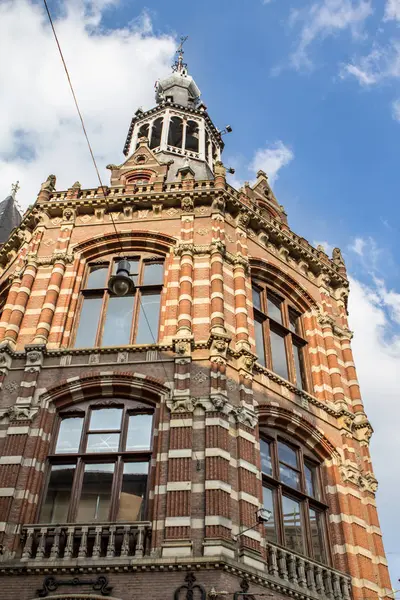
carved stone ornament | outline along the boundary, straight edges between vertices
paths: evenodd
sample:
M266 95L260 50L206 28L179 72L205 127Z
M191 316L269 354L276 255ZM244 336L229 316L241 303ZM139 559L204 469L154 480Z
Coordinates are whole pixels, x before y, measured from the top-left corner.
M340 249L337 247L333 249L332 256L332 260L336 266L337 265L339 267L345 267L345 263Z
M240 212L237 218L237 224L242 227L245 228L247 227L250 221L250 217L248 213L244 212Z
M117 362L120 363L124 363L128 362L129 356L128 352L124 351L125 352L119 352L117 356Z
M8 382L3 388L11 394L15 393L18 389L19 388L19 384L15 381L10 381L12 382Z
M188 212L192 212L194 208L194 203L193 199L189 196L185 196L181 201L181 207L183 211Z
M190 342L185 340L180 340L175 343L175 352L180 355L190 354Z
M64 209L63 214L63 219L64 221L73 222L75 218L75 212L72 208L68 207Z
M41 598L48 596L49 592L55 592L59 587L64 586L74 587L81 586L90 586L94 592L98 592L103 596L108 596L111 594L113 587L109 585L108 578L105 576L99 576L95 579L89 579L74 577L72 579L62 580L58 579L54 576L51 575L46 577L43 582L42 588L37 590L37 594Z
M210 398L177 397L167 400L167 405L172 413L194 412L195 408L201 408L207 412L213 412L217 411L227 416L232 415L235 421L243 424L253 429L256 427L258 420L256 413L247 407L242 407L233 406L223 394L216 394Z
M15 421L32 421L40 409L38 407L24 406L19 406L11 406L0 410L0 420L8 418L10 422Z
M98 354L90 354L89 357L89 364L98 364L100 361L100 355Z
M223 212L225 209L225 204L226 206L225 200L222 196L218 196L213 200L212 204L212 208L213 210L217 210Z
M47 179L41 186L41 191L48 191L52 192L55 191L56 181L56 176L52 174L50 175L49 175Z
M1 366L5 366L8 365L9 361L10 361L10 357L4 352L2 353L0 353L0 364Z
M204 236L210 233L210 230L206 228L198 228L197 231L198 235L203 236Z
M206 600L207 594L205 589L201 584L196 583L196 578L192 572L189 572L185 578L185 583L176 589L174 593L174 600L194 600L195 597L198 600Z
M36 364L40 363L42 356L40 352L36 351L31 351L27 353L27 363L30 364Z
M209 379L208 375L202 371L198 371L193 377L192 379L197 383L203 383Z

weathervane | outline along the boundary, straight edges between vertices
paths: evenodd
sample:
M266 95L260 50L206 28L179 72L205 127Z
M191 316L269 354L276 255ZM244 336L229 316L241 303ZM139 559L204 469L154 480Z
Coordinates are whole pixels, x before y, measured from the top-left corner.
M16 181L16 183L12 184L11 187L11 194L14 199L15 199L16 194L19 189L20 189L19 182L20 181Z
M176 49L176 54L178 55L177 59L173 65L172 66L173 71L176 72L181 72L182 70L187 68L187 63L183 63L183 55L184 53L183 48L183 44L185 43L189 36L181 36L181 39L180 37L181 42L177 50Z

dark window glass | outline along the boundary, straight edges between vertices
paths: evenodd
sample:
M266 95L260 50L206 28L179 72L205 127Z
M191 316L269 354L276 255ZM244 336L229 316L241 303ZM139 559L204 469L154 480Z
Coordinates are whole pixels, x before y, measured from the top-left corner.
M294 360L296 380L296 384L298 388L303 389L303 382L302 375L304 372L302 365L303 360L302 353L302 348L294 344L293 345Z
M91 347L95 346L97 329L99 321L103 298L84 298L81 310L78 329L75 342L75 347Z
M181 118L177 117L172 117L170 121L169 127L168 138L168 145L180 148L182 147L183 135L183 123Z
M296 333L299 333L299 316L296 312L289 308L289 328L292 332Z
M265 352L264 348L265 348L264 342L263 327L262 323L256 320L255 320L254 324L255 330L255 334L256 350L258 358L258 362L265 367Z
M301 515L300 503L295 500L284 495L282 495L282 500L283 522L285 542L286 547L300 553L304 553L304 545Z
M218 152L216 144L212 143L212 159L215 160L216 160L218 156Z
M297 464L297 455L295 451L287 445L280 441L278 441L278 448L280 476L281 481L287 485L296 489L300 489L301 482L300 479L300 473L296 470Z
M313 509L309 508L309 513L311 536L311 540L313 555L316 560L320 562L325 562L325 555L323 547L322 527L321 518L321 514Z
M161 263L145 263L144 268L143 285L162 285L164 276L164 265Z
M71 418L66 418L61 421L57 441L55 452L58 453L78 453L79 451L80 441L82 432L83 422L84 421L83 417L69 417Z
M147 414L134 414L129 417L128 431L126 445L126 450L134 451L143 450L151 449L152 416L152 415Z
M261 464L261 471L266 474L271 475L273 474L272 465L270 445L269 443L261 439L260 442Z
M40 522L45 523L54 523L67 522L67 519L69 507L74 476L76 468L75 464L65 465L52 465L51 470L50 477L46 497L41 511Z
M103 408L101 409L94 409L91 411L89 427L89 431L104 430L120 430L121 426L121 422L123 410L120 408Z
M252 290L252 298L254 307L258 309L259 310L261 310L261 295L259 291L253 287Z
M132 321L134 305L134 296L125 296L121 297L110 297L108 301L106 316L102 340L102 346L110 346L126 345L130 344L131 332L130 328Z
M144 501L147 485L148 463L125 463L123 471L121 490L119 501L119 507L117 520L130 522L140 520L143 515Z
M297 459L297 455L296 451L282 441L278 441L278 448L279 460L283 462L292 467L297 468L298 464Z
M271 516L269 520L264 524L266 537L268 541L273 542L277 542L276 526L275 521L275 513L273 497L273 491L269 487L263 486L263 505L265 509L271 510Z
M315 468L305 463L304 468L305 479L306 487L306 491L309 496L314 497L316 496L315 491Z
M286 354L284 337L271 329L270 332L270 337L272 357L272 363L273 371L285 379L288 379L288 371Z
M186 140L185 145L187 150L198 152L199 146L199 129L197 123L193 121L189 120L186 127Z
M267 302L268 312L268 316L272 319L282 324L281 302L277 299L273 297L269 296L268 295Z
M103 289L107 287L108 263L103 265L95 265L91 266L86 284L86 289Z
M138 135L137 141L136 148L138 147L140 142L140 138L144 137L148 139L149 131L149 124L145 124L141 126L139 130Z
M160 294L142 294L139 312L138 326L135 343L138 344L154 344L158 337L159 316L160 308Z
M160 146L161 140L161 136L163 120L162 118L158 118L153 122L151 131L151 135L150 148L152 149L157 147Z
M111 463L107 464L86 464L84 473L82 486L77 515L77 522L108 521L109 515L113 477L115 465Z

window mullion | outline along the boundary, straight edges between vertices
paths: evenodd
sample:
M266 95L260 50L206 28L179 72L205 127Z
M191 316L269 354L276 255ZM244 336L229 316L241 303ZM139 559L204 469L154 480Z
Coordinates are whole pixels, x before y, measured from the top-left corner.
M121 457L122 456L118 456L116 462L114 462L114 472L111 493L110 505L109 516L110 521L113 522L117 520L118 506L120 497L120 493L122 481L122 471L124 463Z
M85 462L78 456L76 470L71 492L71 499L69 508L67 521L70 523L75 523L76 516L81 494Z
M296 373L294 363L293 350L294 352L291 335L289 333L284 336L285 347L289 379L292 383L296 383Z
M103 291L103 298L99 321L96 336L95 346L97 347L101 346L101 344L106 316L108 306L109 294L105 288Z

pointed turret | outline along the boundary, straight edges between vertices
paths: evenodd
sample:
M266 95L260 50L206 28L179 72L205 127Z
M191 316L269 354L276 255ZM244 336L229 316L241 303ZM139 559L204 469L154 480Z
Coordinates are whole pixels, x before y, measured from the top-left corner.
M18 182L12 185L11 194L6 197L0 204L0 245L5 243L13 230L21 224L22 218L20 213L17 207L15 197L16 193L19 188Z

